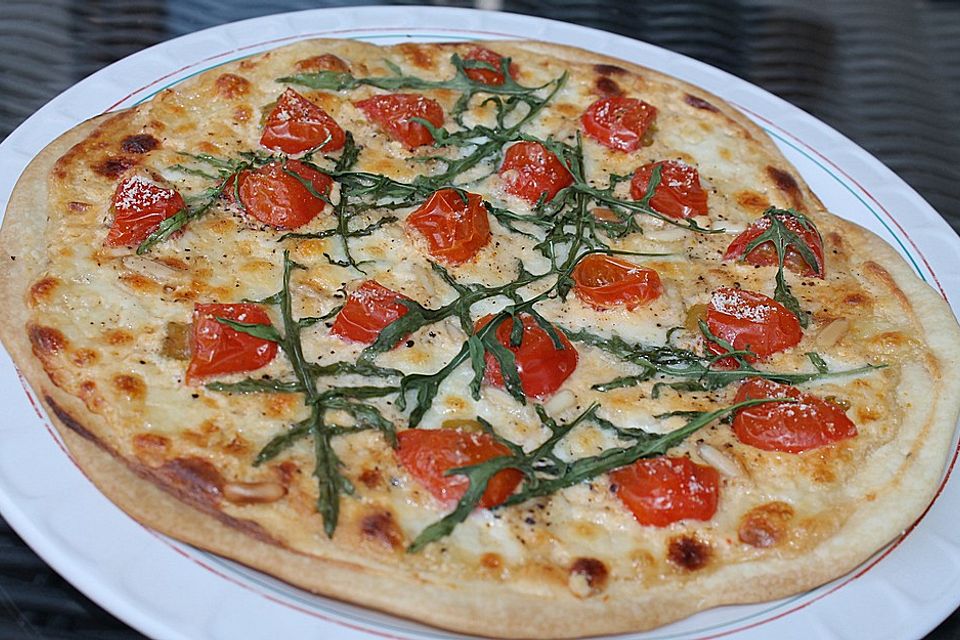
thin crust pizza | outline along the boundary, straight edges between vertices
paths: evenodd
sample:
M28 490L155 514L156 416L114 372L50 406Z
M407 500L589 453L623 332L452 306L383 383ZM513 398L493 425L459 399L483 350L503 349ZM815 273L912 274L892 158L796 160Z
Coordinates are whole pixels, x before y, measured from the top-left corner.
M534 42L374 45L313 39L218 67L163 91L140 106L86 122L54 142L33 161L16 187L0 231L1 286L11 309L1 337L84 471L121 509L153 528L314 591L454 630L505 637L572 637L650 629L716 605L767 600L813 587L848 571L907 528L929 504L943 470L960 406L960 332L949 307L874 234L829 213L760 128L720 98L652 70L569 47Z

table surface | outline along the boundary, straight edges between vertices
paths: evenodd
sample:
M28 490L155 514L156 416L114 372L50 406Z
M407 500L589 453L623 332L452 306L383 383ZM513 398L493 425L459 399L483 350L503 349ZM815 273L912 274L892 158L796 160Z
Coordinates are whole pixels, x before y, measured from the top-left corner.
M474 2L436 0L430 4L495 9L562 20L626 35L696 58L759 85L830 124L869 151L915 188L956 230L960 230L960 4L954 0L851 0L686 0L682 2L620 0L478 0ZM0 140L56 94L104 66L155 43L218 24L273 13L311 8L354 6L376 2L302 0L5 0L0 3ZM142 637L88 600L50 569L0 519L0 638L89 639L116 640ZM960 609L928 636L927 640L960 639Z

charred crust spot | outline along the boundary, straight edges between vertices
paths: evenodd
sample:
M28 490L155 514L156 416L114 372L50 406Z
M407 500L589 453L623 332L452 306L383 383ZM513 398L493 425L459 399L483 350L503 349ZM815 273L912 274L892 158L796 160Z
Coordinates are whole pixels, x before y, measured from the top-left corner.
M768 200L761 194L755 191L749 190L744 190L736 193L735 195L738 205L751 212L761 212L767 209L770 205Z
M402 544L402 536L391 512L384 510L371 513L363 517L360 522L360 531L365 538L392 549L399 549Z
M672 538L669 543L667 557L671 563L687 571L695 571L705 566L709 560L711 553L710 547L695 537L683 535Z
M240 456L248 453L251 449L250 443L244 438L238 434L229 442L222 447L223 451L227 453Z
M803 201L799 186L795 178L790 173L772 166L767 166L766 168L768 175L775 184L778 189L786 194L790 199L793 206L798 209L802 207Z
M235 108L232 115L234 121L239 122L246 122L252 117L253 113L252 109L249 105L243 104L245 105L240 105Z
M140 274L132 273L127 273L120 276L119 281L127 286L134 291L140 293L151 293L159 291L159 286L157 282Z
M274 467L273 468L279 480L285 487L289 487L296 476L300 474L300 469L296 462L291 460L287 460Z
M224 482L222 476L214 465L205 459L194 457L172 459L155 471L159 478L163 480L166 487L177 496L190 502L203 505L214 505L218 503L221 495Z
M843 298L843 303L847 305L854 306L860 306L869 303L869 298L862 293L858 292L854 292L847 295Z
M148 153L159 147L160 142L150 134L137 134L126 137L121 144L121 148L125 153L140 154Z
M78 349L72 354L71 359L74 364L79 367L83 367L97 362L99 358L99 354L95 351L91 349Z
M719 112L718 108L708 101L688 93L684 97L684 102L695 108L712 112Z
M288 415L297 405L297 399L290 394L268 394L268 397L264 401L264 410L268 416L275 417L282 417Z
M105 405L105 401L103 397L99 392L96 383L91 380L85 380L79 386L79 390L78 395L90 411L97 413L103 411Z
M359 481L365 486L371 490L383 485L383 476L378 468L374 468L372 469L366 469L359 475Z
M114 346L129 344L133 342L134 338L130 332L122 329L115 329L106 332L103 337L107 343Z
M397 46L407 60L413 65L422 69L432 69L434 65L434 58L433 51L420 45L409 43L411 44L402 44Z
M571 566L570 573L581 575L585 578L587 584L593 591L599 591L603 589L607 582L609 574L607 567L603 562L594 558L582 557L576 559Z
M92 167L94 172L101 176L114 179L119 177L129 169L137 164L134 159L123 157L110 157Z
M57 354L66 348L68 342L65 336L58 330L54 328L37 325L30 325L28 329L28 335L35 355L39 358L43 359L46 357Z
M765 548L777 545L786 535L788 522L793 518L794 512L793 508L787 503L776 501L753 508L742 517L738 532L738 537L741 542L757 548Z
M502 567L503 563L502 557L497 553L489 552L482 555L480 559L480 564L486 568L496 570L500 569Z
M50 275L39 280L32 285L30 289L30 299L34 306L48 299L56 287L60 284L60 280Z
M115 389L131 400L141 400L145 398L146 394L146 385L140 376L134 375L122 374L116 376L112 379L112 383Z
M596 73L604 76L617 75L623 75L627 73L627 71L619 66L607 64L596 64L592 67Z
M168 456L168 452L171 444L169 438L158 434L146 433L141 433L136 435L132 439L132 443L135 455L146 463L152 466L160 466Z
M250 82L246 79L238 75L227 73L223 73L215 81L215 85L217 93L224 98L233 99L247 94L250 89Z
M92 442L99 443L97 437L80 422L64 409L49 395L44 395L44 401L59 421L67 427L82 437Z
M596 77L595 88L597 93L604 97L611 97L623 95L623 91L617 82L605 76Z
M325 71L348 73L350 69L346 62L337 56L329 53L296 61L295 65L297 70L310 72Z

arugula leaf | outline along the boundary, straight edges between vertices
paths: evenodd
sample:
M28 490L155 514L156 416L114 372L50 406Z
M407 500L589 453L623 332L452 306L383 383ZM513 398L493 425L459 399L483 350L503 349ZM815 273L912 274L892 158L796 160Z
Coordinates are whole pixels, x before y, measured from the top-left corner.
M808 231L814 231L819 238L819 233L808 218L794 209L781 209L772 206L763 213L763 218L769 221L769 227L746 246L741 257L741 261L745 260L746 256L756 248L769 242L776 252L778 265L775 281L774 299L793 313L798 319L802 327L806 328L809 324L810 314L802 310L799 301L793 294L784 276L784 267L786 255L790 249L796 251L816 275L820 275L820 265L812 248L803 237L789 228L786 222L792 220Z

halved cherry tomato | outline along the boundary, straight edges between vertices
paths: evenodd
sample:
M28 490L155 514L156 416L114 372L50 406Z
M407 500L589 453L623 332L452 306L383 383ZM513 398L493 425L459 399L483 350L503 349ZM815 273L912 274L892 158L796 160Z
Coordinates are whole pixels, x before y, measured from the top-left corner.
M188 381L210 376L255 370L271 362L277 353L277 344L239 331L218 321L218 317L251 324L271 324L270 318L263 308L251 303L211 304L196 304L193 316L191 349L192 355L186 374Z
M449 264L458 264L471 259L489 242L491 235L487 211L484 207L480 195L469 193L463 195L455 189L448 188L435 191L431 197L408 217L408 223L426 239L431 255Z
M706 324L713 334L731 344L736 350L751 350L757 357L747 357L747 362L753 362L796 345L802 339L802 329L796 316L778 302L760 293L725 287L715 290L707 309ZM708 340L705 347L712 353L721 354L726 352L721 346Z
M550 200L562 189L573 183L573 177L560 160L541 143L530 141L520 141L507 148L499 173L506 183L505 190L526 200L531 203L536 203L544 193L546 200Z
M117 246L140 244L166 219L174 215L185 207L184 200L175 189L162 187L146 180L139 176L132 176L119 183L112 199L112 206L114 213L114 222L106 238L106 245Z
M822 239L818 231L812 227L808 229L795 218L791 216L778 216L787 229L798 235L803 242L810 248L816 263L811 266L791 244L787 246L784 263L791 270L805 277L824 277L824 260ZM754 222L730 244L725 253L724 260L734 260L741 259L753 265L768 266L779 264L775 247L769 241L757 246L744 257L744 252L747 246L770 228L772 222L766 217L762 217Z
M510 455L510 450L486 433L474 433L451 429L409 429L399 433L397 454L402 466L439 500L446 502L457 502L468 489L469 481L465 475L445 475L446 470L478 464L496 457ZM509 497L522 479L522 473L515 469L505 469L492 476L478 505L481 508L489 508L499 505Z
M656 167L660 166L660 179L649 202L653 209L666 216L681 219L699 215L704 215L708 212L707 195L701 186L697 169L683 162L670 160L647 164L637 169L631 181L631 197L636 200L641 200L646 195L652 173Z
M429 130L420 123L410 121L415 117L422 118L436 127L442 126L445 115L440 104L434 100L418 94L389 94L387 95L376 95L354 104L364 113L366 117L388 133L394 139L411 148L431 144L435 141Z
M658 298L663 291L658 272L613 257L601 254L589 254L578 262L572 273L575 284L573 290L580 299L598 309L607 309L623 306L629 310Z
M763 450L796 453L825 446L857 435L857 428L841 408L812 395L804 393L791 386L758 378L750 378L741 385L735 397L735 403L750 399L771 398L795 398L797 403L781 403L771 402L744 408L737 411L733 421L733 429L739 441Z
M348 340L366 343L373 343L383 329L399 318L407 314L409 309L399 301L410 299L372 280L367 280L351 293L343 307L337 315L330 332Z
M574 371L578 362L578 353L563 333L557 330L563 349L557 349L548 333L538 325L535 319L528 314L520 314L523 327L521 345L515 346L511 345L512 319L508 317L494 330L497 342L513 352L522 389L525 395L537 398L542 398L554 393ZM485 363L485 379L492 384L502 388L504 384L503 377L499 364L492 354L487 353ZM477 332L492 320L494 314L490 314L478 320L474 325Z
M252 216L265 224L284 229L291 229L305 225L323 210L326 203L311 192L301 180L308 182L316 193L325 196L330 193L333 182L330 177L295 160L289 160L285 163L273 162L254 170L248 170L239 174L239 196L244 209ZM231 183L225 190L229 197L233 196Z
M484 47L474 47L462 58L466 61L476 61L488 64L493 67L496 71L483 68L466 68L465 71L467 77L476 82L488 85L497 86L501 85L506 81L501 69L503 57L491 50ZM510 63L509 72L512 77L516 75L516 64Z
M683 519L708 520L716 513L719 490L719 473L712 467L697 464L684 457L662 457L642 459L628 466L613 471L610 475L616 494L632 513L640 524L663 527Z
M581 117L581 123L586 134L601 144L615 150L630 152L640 147L644 135L657 115L657 108L639 99L618 96L599 99L589 106Z
M280 97L266 121L260 144L267 148L289 154L295 154L315 148L329 153L344 147L345 133L335 120L321 108L289 87Z

